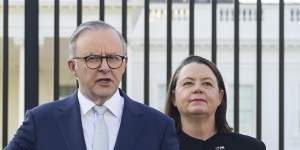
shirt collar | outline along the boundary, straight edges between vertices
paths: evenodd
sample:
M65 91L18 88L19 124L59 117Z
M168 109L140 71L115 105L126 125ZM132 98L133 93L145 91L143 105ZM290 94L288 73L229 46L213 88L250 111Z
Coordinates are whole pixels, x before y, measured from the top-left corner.
M111 98L106 101L103 105L106 106L111 113L118 118L121 118L123 110L124 104L124 100L122 96L120 94L118 89ZM93 101L89 99L80 92L80 90L78 90L78 97L80 106L81 114L82 115L84 115L91 109L96 105Z
M91 109L95 106L95 102L94 104L93 101L90 100L81 93L79 89L78 92L78 98L80 106L81 114L83 116Z

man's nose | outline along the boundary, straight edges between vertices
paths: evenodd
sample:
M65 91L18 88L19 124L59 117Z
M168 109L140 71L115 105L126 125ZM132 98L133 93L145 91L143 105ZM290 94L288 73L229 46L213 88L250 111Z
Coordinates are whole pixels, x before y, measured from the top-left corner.
M109 72L110 70L110 68L107 62L106 58L102 58L101 63L98 69L98 71L105 73Z

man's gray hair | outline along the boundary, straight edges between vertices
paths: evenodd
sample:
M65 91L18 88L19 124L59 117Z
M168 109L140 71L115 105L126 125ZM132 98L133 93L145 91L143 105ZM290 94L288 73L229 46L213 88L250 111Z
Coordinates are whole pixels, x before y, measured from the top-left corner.
M120 32L112 26L104 22L99 20L94 20L96 21L88 21L83 23L74 30L76 31L73 32L69 41L69 54L70 58L75 57L76 55L76 41L80 35L82 33L86 31L96 30L103 29L110 29L116 32L118 36L119 36L121 40L124 53L125 56L127 56L127 44L124 38Z

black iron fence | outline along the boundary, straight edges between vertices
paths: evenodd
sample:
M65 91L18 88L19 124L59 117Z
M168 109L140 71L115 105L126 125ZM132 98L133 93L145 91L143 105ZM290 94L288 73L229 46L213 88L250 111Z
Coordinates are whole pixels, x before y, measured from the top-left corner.
M39 25L39 0L26 0L25 3L25 74L25 110L26 110L38 105L39 75ZM9 35L8 31L9 27L8 23L9 21L9 0L3 0L3 80L3 92L2 96L3 102L2 106L3 110L2 115L3 119L2 132L3 146L7 144L8 140L8 82L9 78L8 73ZM279 9L279 69L279 136L279 149L284 150L284 58L285 49L284 46L284 0L280 0L278 5ZM256 35L257 66L256 75L257 81L256 96L256 137L261 140L261 123L262 115L261 111L262 97L261 90L262 92L262 34L262 5L261 0L257 0L256 26L257 30ZM239 74L239 69L240 39L239 35L240 31L239 25L240 7L239 0L234 0L234 87L234 131L239 133ZM59 28L60 13L59 10L60 4L60 0L55 0L54 3L54 62L54 69L53 73L54 79L53 88L54 92L53 99L59 99L59 50L60 41ZM144 103L149 105L149 54L150 50L149 43L149 6L150 0L145 0L144 3L144 85ZM167 69L166 84L170 79L172 68L172 0L166 0L167 10L167 29L166 33L167 37L166 44L167 55L166 62ZM217 64L217 9L218 5L217 0L211 0L212 19L211 42L211 60ZM193 55L195 50L194 41L194 7L195 3L200 1L189 0L189 54ZM122 29L123 36L127 41L127 0L122 0ZM77 26L82 22L82 0L77 0ZM105 0L99 0L99 20L105 20ZM126 91L126 72L122 81L122 88Z

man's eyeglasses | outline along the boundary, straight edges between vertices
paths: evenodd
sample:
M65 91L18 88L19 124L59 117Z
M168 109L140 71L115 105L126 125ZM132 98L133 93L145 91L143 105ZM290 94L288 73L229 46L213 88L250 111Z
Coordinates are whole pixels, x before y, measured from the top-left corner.
M100 67L102 63L103 59L105 59L110 69L116 69L121 67L123 62L123 59L127 57L126 56L114 55L107 56L93 55L88 55L90 56L80 57L75 57L72 59L83 59L85 62L87 67L91 69L96 69Z

